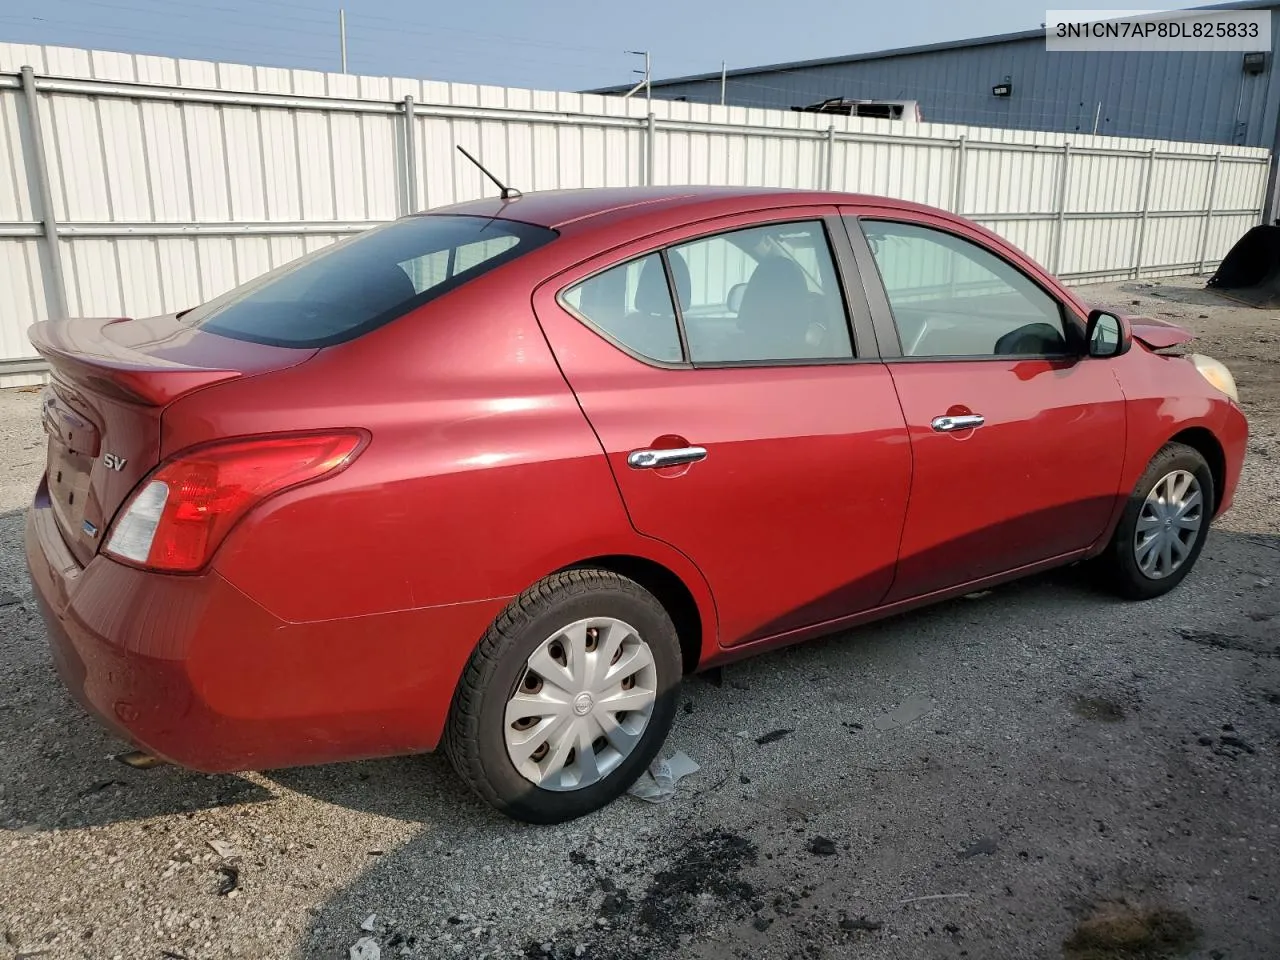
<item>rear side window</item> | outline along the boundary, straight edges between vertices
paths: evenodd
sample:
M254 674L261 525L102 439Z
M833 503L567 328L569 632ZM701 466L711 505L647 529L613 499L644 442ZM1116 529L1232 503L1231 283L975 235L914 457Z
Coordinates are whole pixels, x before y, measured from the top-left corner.
M410 217L374 228L286 264L184 314L182 320L212 333L242 340L289 347L322 347L353 339L557 237L553 230L518 222L470 216L430 215Z
M682 362L682 351L674 307L661 255L651 254L609 269L566 290L563 295L564 302L599 331L625 349L644 358L667 362Z

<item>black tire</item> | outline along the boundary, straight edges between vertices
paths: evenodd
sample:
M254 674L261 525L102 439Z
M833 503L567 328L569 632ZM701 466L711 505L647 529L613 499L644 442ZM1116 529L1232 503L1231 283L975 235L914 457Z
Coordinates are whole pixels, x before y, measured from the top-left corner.
M1197 561L1208 533L1216 496L1212 473L1203 456L1195 449L1180 443L1168 443L1153 458L1132 492L1116 529L1104 553L1098 557L1093 566L1096 581L1107 590L1129 600L1147 600L1169 593L1187 576ZM1138 519L1147 496L1161 479L1177 469L1193 473L1200 486L1204 504L1201 524L1188 555L1181 565L1170 574L1156 580L1143 573L1137 562L1134 547Z
M605 806L626 791L652 762L665 741L675 716L677 689L682 677L682 657L678 634L666 610L650 593L633 581L609 571L576 568L547 578L530 588L508 606L482 638L458 684L444 734L444 749L459 775L482 799L511 818L544 825L569 821ZM657 673L657 699L639 743L612 772L593 785L570 791L543 790L520 774L508 755L504 729L506 704L524 676L527 662L538 646L569 623L595 616L614 617L632 625L651 650Z

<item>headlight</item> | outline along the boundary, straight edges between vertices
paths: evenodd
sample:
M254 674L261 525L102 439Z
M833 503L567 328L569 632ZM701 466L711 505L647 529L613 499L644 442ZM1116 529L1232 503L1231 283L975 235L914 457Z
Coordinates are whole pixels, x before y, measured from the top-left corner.
M1205 379L1212 385L1238 403L1239 399L1237 387L1232 375L1226 366L1219 361L1207 356L1199 354L1192 354L1188 358Z

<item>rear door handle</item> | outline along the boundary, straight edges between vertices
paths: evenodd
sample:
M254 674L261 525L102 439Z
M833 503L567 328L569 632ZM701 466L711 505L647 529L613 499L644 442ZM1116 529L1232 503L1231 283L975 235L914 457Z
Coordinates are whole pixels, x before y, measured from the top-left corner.
M976 414L948 416L940 416L933 419L931 425L933 430L937 432L952 432L976 428L982 426L985 422L984 416Z
M704 447L691 446L681 448L636 450L629 454L627 460L629 466L635 469L646 469L666 467L696 462L706 458L708 452Z

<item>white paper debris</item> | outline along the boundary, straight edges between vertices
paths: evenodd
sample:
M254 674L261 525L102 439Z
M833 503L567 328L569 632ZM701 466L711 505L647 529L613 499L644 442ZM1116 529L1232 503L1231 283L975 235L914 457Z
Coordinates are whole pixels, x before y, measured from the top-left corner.
M350 948L349 955L349 960L381 960L381 950L377 942L371 937L363 937Z
M681 750L665 760L657 759L627 792L633 796L651 803L662 803L674 796L678 782L686 776L699 770L700 766Z
M894 710L887 714L877 718L872 722L875 729L883 731L897 729L918 720L934 708L934 704L929 698L913 694Z
M376 914L371 914L360 924L360 929L366 932L372 933L375 932Z
M232 844L222 840L216 839L208 841L208 845L223 859L229 859L237 855L237 848Z

